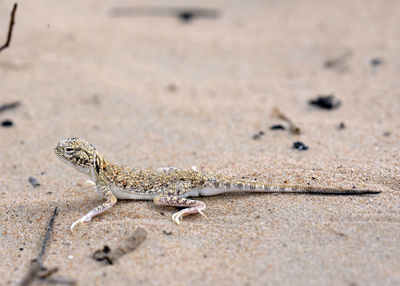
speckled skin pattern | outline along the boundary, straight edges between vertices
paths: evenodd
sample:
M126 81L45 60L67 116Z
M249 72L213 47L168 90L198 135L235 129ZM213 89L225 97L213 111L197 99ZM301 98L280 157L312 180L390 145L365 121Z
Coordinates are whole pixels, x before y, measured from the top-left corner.
M105 159L101 153L97 151L95 147L83 139L77 138L70 138L61 141L55 149L56 155L63 161L77 170L89 175L99 194L106 198L106 202L92 210L73 224L71 230L79 223L90 221L95 216L107 210L117 203L117 199L140 199L153 200L155 204L161 205L185 207L184 209L174 214L172 218L178 225L183 216L198 213L204 215L202 211L207 207L201 201L189 199L186 197L207 196L236 191L246 192L297 192L327 194L371 194L380 192L365 190L350 190L338 188L324 188L305 186L274 185L265 183L200 172L193 170L183 170L171 167L151 170L134 169L120 166Z

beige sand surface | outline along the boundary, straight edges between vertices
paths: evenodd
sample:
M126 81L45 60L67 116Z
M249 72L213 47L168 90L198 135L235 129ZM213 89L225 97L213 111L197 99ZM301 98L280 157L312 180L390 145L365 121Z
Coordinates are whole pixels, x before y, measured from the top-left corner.
M36 257L53 208L58 205L59 211L44 265L60 267L58 276L75 278L82 285L400 285L400 194L399 155L400 143L400 1L353 0L325 1L118 1L20 1L11 47L0 53L0 104L20 100L21 107L0 114L0 120L11 119L15 123L12 128L0 128L0 285L17 285L27 271L30 260ZM185 218L181 228L170 219L175 209L155 206L150 202L121 201L109 212L96 218L72 235L69 229L70 224L103 200L84 183L87 178L55 158L53 150L59 139L80 135L90 141L111 160L134 167L146 168L172 166L239 176L254 177L271 182L364 188L383 191L380 195L358 197L352 196L319 196L280 194L224 195L205 198L207 219L197 215ZM221 10L219 19L198 19L186 24L173 17L110 17L110 8L118 6L145 4L151 6L207 7ZM140 247L111 266L103 266L90 258L93 251L126 238L138 226L144 227L149 235ZM283 122L271 116L272 107L278 107L301 127L303 134L296 136L284 131L270 131L269 126ZM318 95L332 93L343 102L338 110L326 111L310 106L307 102ZM0 42L5 38L12 1L0 1ZM349 52L342 66L326 69L322 63ZM310 149L302 152L291 148L294 141L303 141ZM41 187L33 188L27 180L32 176L40 181ZM258 141L251 137L261 129L266 133ZM370 66L372 58L382 58L382 65ZM341 121L347 126L343 131L336 128Z

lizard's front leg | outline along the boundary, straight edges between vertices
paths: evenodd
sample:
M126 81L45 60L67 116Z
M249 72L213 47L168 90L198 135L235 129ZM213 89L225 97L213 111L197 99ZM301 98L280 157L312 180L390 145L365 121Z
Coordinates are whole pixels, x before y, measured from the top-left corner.
M82 224L85 222L90 222L93 217L102 213L109 209L117 203L117 199L112 193L109 187L103 186L97 186L97 190L108 200L102 204L96 207L89 212L71 225L71 231L73 231L74 227L78 224Z
M157 205L169 206L186 207L182 210L172 215L172 220L179 225L182 217L192 214L198 213L205 216L202 211L206 208L206 205L201 201L194 200L185 198L180 198L176 196L165 194L160 194L153 199L154 203Z

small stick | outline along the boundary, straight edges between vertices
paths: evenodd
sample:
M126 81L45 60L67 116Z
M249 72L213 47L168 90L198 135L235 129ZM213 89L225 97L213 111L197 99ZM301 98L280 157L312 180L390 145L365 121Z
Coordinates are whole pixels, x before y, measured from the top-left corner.
M70 285L77 285L77 282L75 280L66 278L59 278L51 277L49 278L44 279L40 279L37 281L44 283L49 284L53 284Z
M340 68L340 67L344 68L345 66L345 61L352 56L352 52L350 51L348 51L343 54L335 58L329 59L324 62L324 67L328 69L331 68Z
M0 52L4 49L8 47L11 41L13 28L15 21L15 15L17 8L18 4L16 3L14 3L13 9L12 9L8 32L7 39L4 45L0 47Z
M49 225L46 232L45 237L43 241L42 247L40 252L38 258L33 260L28 272L24 279L22 281L20 285L21 286L26 286L32 283L35 279L39 277L40 271L46 270L42 263L43 262L43 258L46 248L53 226L55 217L57 213L57 207L55 207L53 214L49 222ZM49 270L53 273L55 271Z
M33 282L37 277L37 275L40 270L40 268L37 263L32 263L30 267L28 272L22 281L21 280L20 286L27 286Z
M298 127L285 115L277 108L275 106L272 111L273 116L275 116L280 119L287 122L289 125L289 131L294 134L300 134L301 132L299 127Z
M49 223L48 229L47 229L41 250L37 259L37 264L38 264L40 268L44 269L46 267L43 267L43 256L44 256L48 241L50 237L51 232L53 227L55 217L57 213L57 207L55 207L54 211Z
M5 111L9 109L12 109L18 107L20 104L20 102L18 101L14 102L13 102L0 105L0 113Z

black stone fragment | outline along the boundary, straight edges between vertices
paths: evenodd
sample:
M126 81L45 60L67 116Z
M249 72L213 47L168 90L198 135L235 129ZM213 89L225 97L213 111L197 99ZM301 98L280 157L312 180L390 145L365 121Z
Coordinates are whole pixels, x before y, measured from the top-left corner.
M302 151L308 150L309 147L305 145L303 145L305 144L299 141L297 141L293 143L293 148Z
M285 130L285 127L284 126L280 124L275 124L277 125L273 125L268 129L273 130Z
M320 95L315 99L309 101L309 104L314 105L320 108L325 109L334 109L338 108L341 104L341 102L335 98L333 94L329 95Z
M12 127L13 125L13 121L7 119L5 120L4 120L1 122L1 126L4 127Z

